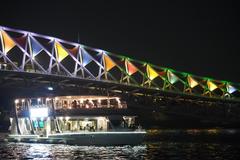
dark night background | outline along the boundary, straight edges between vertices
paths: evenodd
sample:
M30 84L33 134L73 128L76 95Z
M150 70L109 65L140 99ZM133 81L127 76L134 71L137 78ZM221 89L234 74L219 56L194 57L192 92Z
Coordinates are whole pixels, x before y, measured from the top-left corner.
M198 75L212 77L218 79L229 80L235 82L239 82L240 75L239 64L239 20L238 16L237 5L231 1L181 1L176 2L170 1L161 1L157 3L150 3L149 1L132 3L114 3L110 1L83 1L59 0L57 1L49 1L45 3L42 1L23 1L7 1L1 4L0 15L0 25L39 33L49 35L76 42L79 33L81 43L90 46L103 49L137 59L146 61L154 64L172 68L181 71L189 72Z

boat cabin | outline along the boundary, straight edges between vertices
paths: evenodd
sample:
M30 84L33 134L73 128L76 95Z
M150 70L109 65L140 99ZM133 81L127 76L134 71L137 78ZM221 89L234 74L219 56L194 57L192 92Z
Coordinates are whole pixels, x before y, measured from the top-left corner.
M11 133L21 135L37 135L41 136L46 137L50 134L65 133L94 132L124 131L130 131L136 129L135 120L136 116L127 108L127 103L119 97L99 96L60 96L56 97L45 97L35 98L15 99L15 108L14 112L11 116L10 120L11 124Z

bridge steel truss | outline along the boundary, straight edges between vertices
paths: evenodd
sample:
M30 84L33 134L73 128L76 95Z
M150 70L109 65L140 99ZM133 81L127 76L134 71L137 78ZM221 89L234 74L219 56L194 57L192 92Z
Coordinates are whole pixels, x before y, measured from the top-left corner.
M228 99L233 100L239 100L240 85L232 82L217 80L210 78L197 76L189 73L181 72L168 68L156 66L150 63L140 61L124 56L116 54L100 49L94 48L80 44L63 40L61 39L25 31L13 29L6 27L0 26L0 70L8 70L18 72L24 72L37 73L47 75L54 75L70 77L102 82L114 83L126 86L131 86L142 89L149 89L164 92L212 98Z

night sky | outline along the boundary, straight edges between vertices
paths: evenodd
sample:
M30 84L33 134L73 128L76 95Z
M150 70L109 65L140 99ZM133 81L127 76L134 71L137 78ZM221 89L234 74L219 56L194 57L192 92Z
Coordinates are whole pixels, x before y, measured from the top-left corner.
M25 4L20 1L7 1L1 4L0 15L0 25L26 30L61 38L70 41L77 42L78 33L80 38L80 43L131 57L137 59L150 62L154 64L175 69L181 71L189 72L198 75L212 77L218 79L229 80L235 82L240 82L240 70L239 64L240 60L239 33L239 21L237 4L235 4L229 0L224 2L216 1L193 1L180 1L176 2L170 1L161 1L157 3L151 3L147 1L143 3L123 3L123 1L116 1L120 3L115 3L107 1L96 1L82 2L75 0L61 0L44 3L41 1L37 2L33 0Z

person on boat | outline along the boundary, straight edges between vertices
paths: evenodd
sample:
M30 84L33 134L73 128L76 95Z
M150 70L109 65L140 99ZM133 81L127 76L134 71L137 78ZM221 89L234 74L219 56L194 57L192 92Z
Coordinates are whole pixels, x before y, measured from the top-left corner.
M72 103L72 106L71 107L75 109L77 108L77 101L75 99Z

